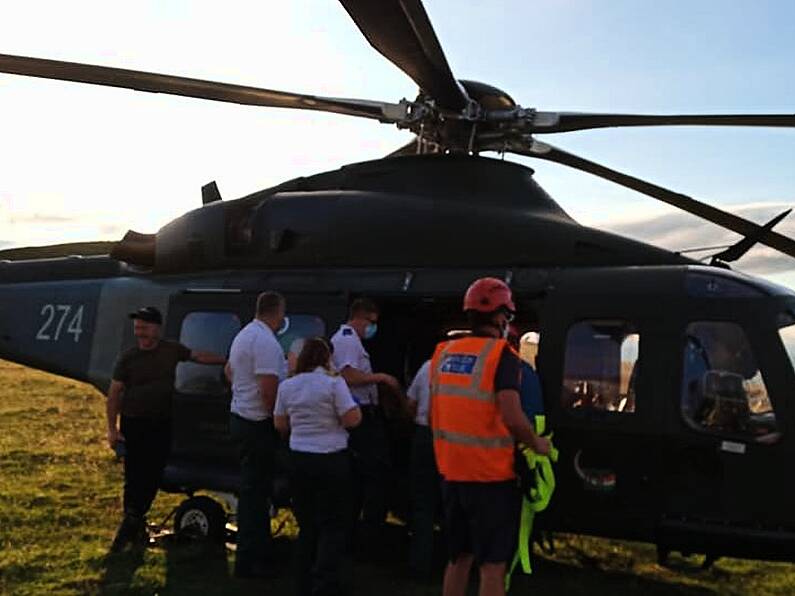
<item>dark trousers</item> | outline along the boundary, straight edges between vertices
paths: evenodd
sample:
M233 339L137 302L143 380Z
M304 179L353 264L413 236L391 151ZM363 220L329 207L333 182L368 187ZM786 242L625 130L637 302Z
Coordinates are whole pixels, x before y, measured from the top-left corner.
M384 523L387 511L386 492L391 469L385 422L380 409L376 406L362 406L362 422L350 432L349 446L354 456L354 519L358 520L360 512L365 525L371 528L378 528Z
M409 565L412 572L419 576L430 575L433 556L434 525L441 503L440 477L437 468L434 454L432 433L429 427L417 424L414 429L411 452L410 474L411 534Z
M241 482L238 496L237 519L237 547L235 565L237 571L245 571L268 564L271 554L270 509L270 498L274 457L277 441L272 421L268 419L263 421L251 421L231 413L230 420L230 432L239 447Z
M341 592L340 570L345 556L351 516L351 465L348 451L323 454L291 451L293 508L299 527L297 562L299 596L334 596Z
M171 443L171 420L164 419L121 416L120 430L125 439L126 452L124 462L124 471L125 477L123 495L123 506L125 515L141 518L147 514L156 495L169 454Z

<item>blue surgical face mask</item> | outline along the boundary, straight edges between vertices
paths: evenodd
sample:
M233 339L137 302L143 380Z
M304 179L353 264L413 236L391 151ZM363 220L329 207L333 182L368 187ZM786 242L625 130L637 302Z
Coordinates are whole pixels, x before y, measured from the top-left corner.
M365 329L364 335L364 339L368 340L373 338L377 334L378 327L377 323L369 323Z

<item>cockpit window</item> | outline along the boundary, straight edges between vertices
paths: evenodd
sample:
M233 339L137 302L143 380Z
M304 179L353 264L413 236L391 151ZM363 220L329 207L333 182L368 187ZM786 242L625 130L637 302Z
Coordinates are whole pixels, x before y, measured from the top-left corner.
M563 408L585 411L594 410L622 413L633 413L636 407L635 398L636 381L639 367L638 362L640 337L635 326L627 321L605 321L594 320L580 322L572 326L567 333L562 399Z
M692 322L687 326L684 356L684 372L681 403L683 418L693 428L711 433L755 440L762 442L772 442L778 439L778 426L775 413L761 372L757 364L750 344L742 328L733 322Z

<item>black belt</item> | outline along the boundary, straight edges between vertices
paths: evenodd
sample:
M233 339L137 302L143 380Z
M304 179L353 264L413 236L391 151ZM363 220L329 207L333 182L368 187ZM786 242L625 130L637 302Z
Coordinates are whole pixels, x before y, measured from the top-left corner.
M267 423L273 424L273 419L271 415L261 420L252 420L244 417L234 412L230 412L230 415L238 419L252 424Z

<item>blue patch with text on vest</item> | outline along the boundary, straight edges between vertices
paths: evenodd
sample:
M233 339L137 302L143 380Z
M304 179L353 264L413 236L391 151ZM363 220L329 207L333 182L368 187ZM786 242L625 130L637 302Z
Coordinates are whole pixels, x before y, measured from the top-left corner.
M462 374L471 374L477 360L477 356L469 354L450 354L445 357L441 367L441 372L445 373Z
M342 331L342 335L345 336L349 336L353 334L353 331L350 329L343 329Z

